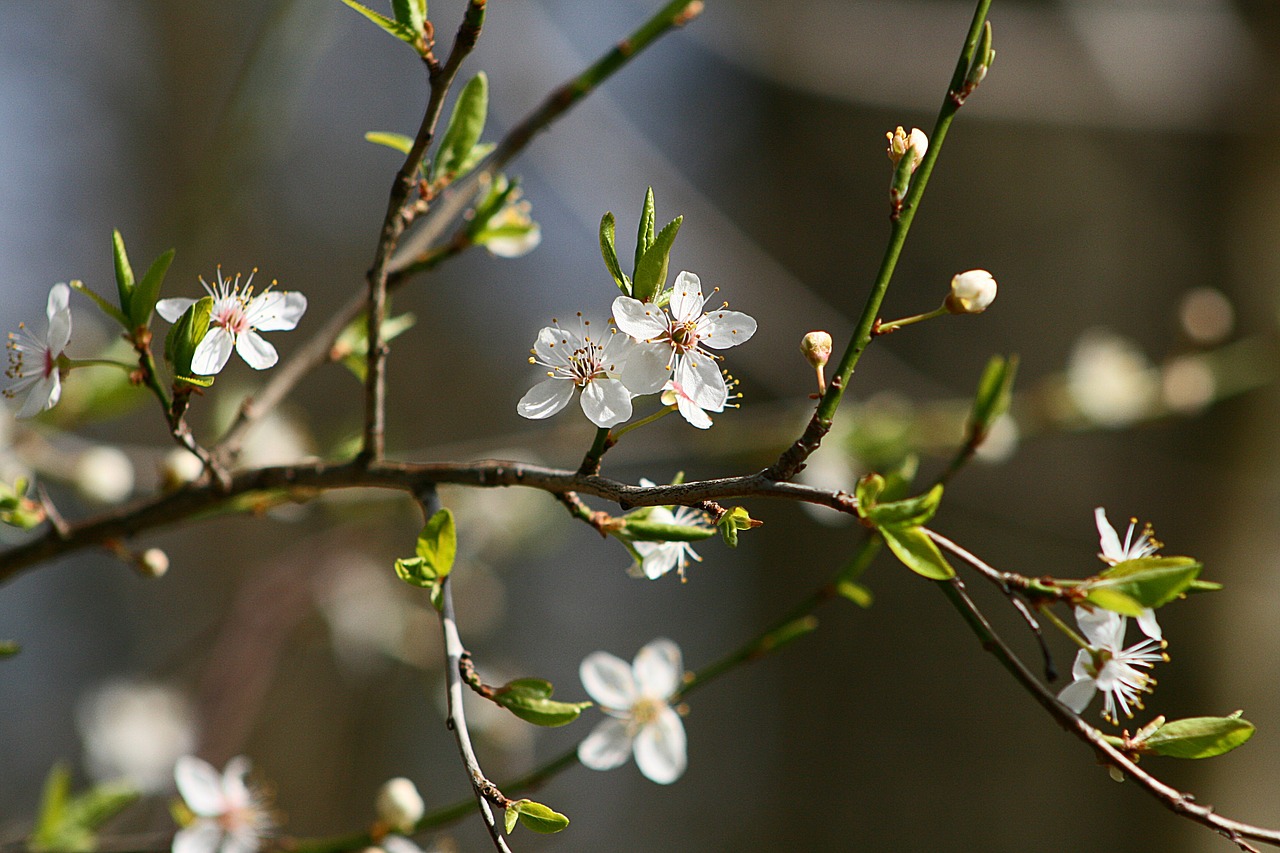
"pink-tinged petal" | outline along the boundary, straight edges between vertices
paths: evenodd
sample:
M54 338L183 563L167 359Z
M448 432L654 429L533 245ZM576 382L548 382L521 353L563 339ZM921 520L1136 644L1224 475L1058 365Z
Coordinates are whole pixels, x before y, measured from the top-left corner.
M263 331L285 331L294 329L307 309L307 299L302 293L289 291L276 291L272 290L254 297L247 307L246 315L251 327Z
M713 425L713 421L705 411L697 406L686 394L682 393L680 388L676 388L676 399L678 411L690 425L700 429L708 429Z
M594 770L610 770L622 765L631 755L631 739L624 721L616 719L606 719L597 725L591 733L578 747L578 758L583 765Z
M600 427L608 428L628 420L632 413L631 394L623 383L615 379L597 379L587 384L583 389L581 397L581 405L584 412L593 423Z
M683 270L676 278L670 300L670 307L672 315L676 320L682 323L695 321L702 315L704 302L699 277L694 274Z
M667 330L667 320L664 311L653 303L643 303L631 297L619 296L613 302L612 310L616 326L625 333L640 341L649 341L662 335Z
M679 687L684 674L680 649L676 644L668 639L660 638L652 641L639 650L633 662L633 669L640 694L647 697L665 700L675 693Z
M1163 640L1162 630L1158 622L1154 609L1149 608L1143 610L1141 614L1137 619L1138 626L1146 636L1157 641Z
M223 773L222 786L224 797L228 805L234 808L245 808L252 804L252 797L245 781L246 776L251 768L251 761L244 756L236 756L228 761Z
M191 370L193 374L203 376L214 375L221 371L229 359L235 343L232 334L222 327L216 327L209 330L197 346L192 358Z
M229 831L223 840L219 853L257 853L261 846L261 840L256 830L251 827L245 827Z
M657 719L652 723L643 727L635 738L634 751L636 762L642 774L652 781L661 784L671 784L681 776L687 767L687 747L686 736L680 716L669 707L664 707L658 713Z
M1058 699L1078 714L1082 713L1088 705L1097 691L1097 684L1091 679L1083 679L1066 686L1058 695Z
M61 389L59 373L55 370L50 375L41 377L33 382L16 417L24 419L33 417L41 412L54 406L60 398Z
M1095 510L1095 519L1100 538L1100 544L1102 552L1101 556L1104 561L1113 563L1123 561L1125 555L1117 533L1107 520L1104 509L1098 506Z
M675 371L675 380L681 387L686 395L701 409L717 412L723 411L728 396L728 392L723 376L714 360L709 357L695 353L681 357Z
M193 813L202 817L216 817L226 811L226 801L223 793L222 776L212 765L194 756L181 756L175 764L174 776L178 791L183 800Z
M561 411L570 401L575 386L571 381L548 378L537 384L524 395L517 405L517 411L521 416L531 419L544 419Z
M278 362L279 356L273 345L260 336L257 332L251 329L240 334L236 341L236 350L246 363L251 367L258 370L270 368Z
M198 820L190 826L179 831L175 836L172 843L171 853L216 853L219 849L222 839L222 830L216 822L209 820Z
M48 329L46 340L49 350L56 355L61 353L67 345L71 336L72 322L69 306L70 286L61 283L56 285L51 289L47 305Z
M743 312L719 310L708 313L699 324L700 339L704 345L717 349L723 349L735 346L744 342L751 338L757 330L757 321Z
M157 301L155 308L156 312L169 323L175 323L181 316L196 300L188 298L168 298Z
M673 353L670 347L659 344L647 344L633 343L628 352L620 377L629 390L636 395L644 395L656 393L661 390L672 374L672 363ZM629 336L618 336L630 341Z
M585 689L595 702L608 709L622 711L629 709L638 697L633 671L630 665L613 655L602 651L590 653L580 664L579 675Z

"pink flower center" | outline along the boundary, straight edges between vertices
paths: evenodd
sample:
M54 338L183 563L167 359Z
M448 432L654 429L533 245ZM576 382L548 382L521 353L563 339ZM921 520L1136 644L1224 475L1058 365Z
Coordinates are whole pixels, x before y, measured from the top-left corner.
M233 336L237 336L249 330L249 324L244 304L239 298L231 297L219 301L215 306L210 319L212 325L220 326L228 330Z

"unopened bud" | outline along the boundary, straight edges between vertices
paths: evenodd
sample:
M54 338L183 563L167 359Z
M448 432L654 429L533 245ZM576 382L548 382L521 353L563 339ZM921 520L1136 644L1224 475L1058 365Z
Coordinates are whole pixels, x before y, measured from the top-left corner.
M411 833L425 812L425 805L416 787L412 781L402 776L388 780L379 790L376 797L376 810L379 819L393 830L402 833Z
M993 276L987 270L969 270L954 276L951 283L951 290L945 301L945 309L952 314L981 314L995 299L997 292L997 284Z
M896 167L905 156L909 157L908 173L913 173L923 159L928 148L928 139L925 133L917 128L913 128L909 134L899 125L894 131L885 133L889 143L887 151L890 160Z
M162 471L163 486L166 491L172 491L198 479L204 473L204 464L199 458L189 451L181 448L175 448L168 452L164 459Z
M80 454L75 463L74 482L79 492L85 497L93 501L106 504L119 503L129 496L134 487L134 468L127 455L114 447L98 446L89 449Z
M138 555L137 566L140 572L147 577L158 578L163 576L169 569L170 561L165 551L159 548L150 548Z
M806 359L815 369L819 388L819 394L825 393L826 386L824 372L824 368L830 358L832 347L832 339L829 333L820 330L807 333L801 341L800 349Z

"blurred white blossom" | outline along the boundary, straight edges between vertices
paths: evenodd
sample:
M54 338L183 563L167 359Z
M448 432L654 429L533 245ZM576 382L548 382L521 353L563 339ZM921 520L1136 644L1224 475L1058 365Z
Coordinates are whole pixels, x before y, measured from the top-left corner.
M73 467L73 482L81 495L94 502L105 504L120 503L133 492L135 474L133 464L125 453L113 446L92 446L78 455Z
M212 765L194 756L184 754L175 764L174 775L178 790L187 807L195 816L195 820L180 830L173 839L171 853L256 853L265 837L270 835L273 825L263 794L244 780L251 766L247 758L240 756L231 759L221 775Z
M142 793L155 793L166 789L175 761L195 748L196 735L193 711L183 695L163 685L120 681L107 684L86 695L77 706L76 723L83 742L86 768L91 777L100 782L123 780Z
M1120 427L1137 421L1151 412L1156 401L1159 388L1158 377L1145 356L1132 341L1101 329L1094 329L1085 333L1076 344L1070 356L1067 371L1067 386L1071 397L1082 415L1091 421L1105 427Z

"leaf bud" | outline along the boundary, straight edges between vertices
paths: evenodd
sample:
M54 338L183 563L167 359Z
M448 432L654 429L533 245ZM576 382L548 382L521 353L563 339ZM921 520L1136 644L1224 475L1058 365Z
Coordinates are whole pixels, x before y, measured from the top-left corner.
M951 289L944 303L947 311L953 314L980 314L995 300L997 292L997 283L989 271L977 269L964 272L954 276L951 282Z

